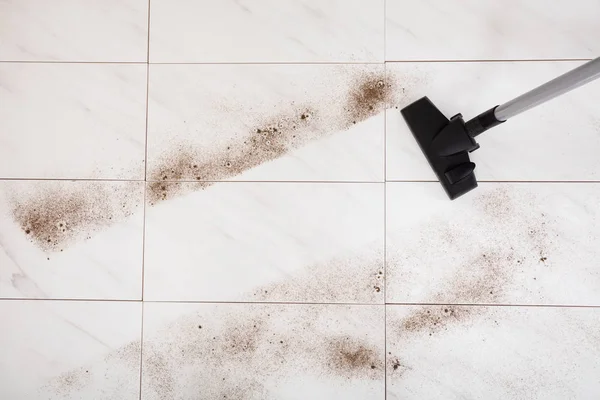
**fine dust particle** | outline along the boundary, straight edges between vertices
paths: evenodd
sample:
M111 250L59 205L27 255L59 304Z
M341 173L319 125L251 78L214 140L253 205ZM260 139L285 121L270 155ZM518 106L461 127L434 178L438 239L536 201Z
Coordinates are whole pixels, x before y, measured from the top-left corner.
M142 381L147 383L151 391L161 400L165 400L174 398L175 383L175 379L172 365L170 365L166 355L149 345L144 344L144 349L143 374Z
M382 285L383 252L378 249L379 244L368 245L361 253L338 257L310 265L302 270L286 275L285 279L270 285L265 289L256 290L248 300L255 301L319 302L354 302L373 303L381 301L383 293L381 289ZM315 279L316 275L320 279Z
M389 360L388 365L388 371L393 377L397 378L401 377L405 372L412 369L412 368L402 363L398 357L394 357ZM391 351L390 354L391 356Z
M231 384L225 386L211 399L234 400L257 399L268 399L268 393L261 383L247 379L239 382L234 382Z
M469 319L474 311L473 308L449 306L427 306L411 314L402 321L400 328L402 332L413 333L425 333L434 334L446 329L450 324L463 323Z
M475 303L487 303L500 301L507 285L514 271L514 253L509 250L498 251L490 250L476 256L465 263L465 267L461 269L451 281L452 290L444 295L437 298L440 300L445 298L454 303L464 302Z
M239 322L238 323L229 327L220 340L220 350L223 354L227 354L232 357L243 357L252 356L256 351L263 340L265 335L264 322L259 318Z
M485 215L497 220L505 220L514 218L517 206L509 192L508 188L503 186L495 189L482 196L479 196L476 201L476 208L482 210Z
M331 369L346 378L369 378L373 379L378 374L377 370L381 371L384 364L378 351L370 346L355 338L347 337L342 337L331 340L328 347L329 355L329 365Z
M147 340L144 344L144 374L143 379L144 393L153 393L154 397L162 399L181 398L183 393L201 393L199 399L215 399L225 395L236 397L243 394L245 398L273 398L273 394L263 387L264 382L275 382L305 371L316 377L325 376L333 378L383 380L384 352L367 339L326 329L316 321L331 321L340 315L336 309L334 314L331 307L340 307L347 311L347 306L275 305L253 305L241 307L219 306L183 316L158 332L148 332ZM182 372L193 379L180 379Z
M220 311L217 320L223 324L215 328L211 322L198 315L187 315L171 324L165 334L149 339L144 345L144 374L143 379L144 393L149 392L153 393L155 398L163 399L182 398L182 393L198 393L198 399L212 399L267 398L262 385L256 377L263 373L272 372L282 364L278 352L288 352L288 347L273 343L272 334L268 328L269 320L266 312L262 309L257 312L234 312ZM182 370L193 371L194 379L185 383L176 378ZM233 376L231 371L237 371Z
M159 157L158 164L150 170L148 192L149 204L153 205L195 190L202 190L215 182L231 178L259 165L273 160L311 141L335 132L344 130L381 112L389 105L392 93L396 91L397 84L395 79L386 80L385 71L362 70L353 74L347 87L336 88L331 95L341 98L341 104L332 105L330 97L321 101L312 100L310 105L293 101L286 105L276 114L259 117L248 125L248 131L216 149L207 150L198 148L192 144L181 144ZM202 185L167 184L175 181L204 182ZM326 121L321 115L327 115Z
M200 307L199 311L186 314L157 331L146 331L143 352L142 396L160 399L187 398L190 392L198 399L241 398L269 399L278 397L265 387L265 382L276 382L308 372L317 379L325 378L327 383L331 378L383 380L383 349L373 344L370 337L354 337L352 328L348 333L333 329L316 321L335 321L337 317L351 320L355 314L346 306L280 305L245 305L241 307L229 306ZM98 363L66 373L56 382L63 382L61 392L71 398L91 389L86 376L95 376L126 385L130 383L119 376L139 377L140 344L137 340L110 353L100 362L101 370L95 369ZM114 398L103 392L102 398Z
M148 182L147 191L147 200L151 206L159 202L174 198L184 193L194 186L197 191L209 186L209 183L198 183L196 184L188 182L179 182L154 181Z
M512 261L516 261L520 264L533 261L545 262L549 253L549 249L555 245L554 238L557 234L551 219L544 213L534 213L530 211L540 207L534 194L512 186L501 186L478 197L475 202L475 207L481 210L486 217L509 230L515 246L511 246L512 256Z
M41 249L48 252L61 251L66 246L79 239L90 238L92 233L127 217L132 214L137 206L136 202L137 198L131 187L123 184L92 182L46 182L37 185L41 188L27 197L15 193L12 208L12 213L15 220L20 226L26 236Z
M148 198L151 205L173 198L193 190L201 190L216 182L230 178L259 165L277 158L311 138L311 127L316 120L315 111L306 107L302 107L276 117L269 118L255 124L249 133L242 138L231 142L217 150L209 152L193 150L193 146L180 146L162 156L157 167L149 173ZM195 185L176 183L176 181L199 182ZM303 136L302 140L299 135Z
M52 379L39 389L45 399L59 399L90 398L90 393L97 391L92 397L99 400L110 400L118 398L128 398L134 395L139 389L139 381L141 346L139 341L134 341L111 352L101 359L96 360L89 364L64 373ZM98 392L98 382L102 385Z
M515 287L523 291L531 290L529 284L518 278L525 268L544 262L547 257L549 247L553 245L553 226L545 214L539 215L530 211L539 207L535 199L527 192L521 192L516 189L509 192L505 186L485 193L474 199L475 208L480 210L482 221L489 221L494 229L495 240L477 246L481 251L468 258L461 257L455 273L444 280L444 284L428 300L433 303L445 303L456 304L460 303L479 304L496 303L505 301L505 296L509 289ZM397 327L397 333L403 337L414 335L434 336L455 326L469 324L474 319L493 312L489 307L439 307L425 306L414 310ZM436 234L426 229L418 235L425 233L425 237L438 241L448 235L459 237L454 231L444 232ZM464 253L473 250L473 241L466 243L455 238L451 246ZM420 241L419 248L427 247ZM499 243L494 246L489 243Z
M78 391L83 389L92 382L92 375L83 368L78 368L64 373L55 378L46 385L44 389L49 391L53 394L63 396L75 391Z
M364 72L354 78L354 82L348 92L344 120L344 125L348 127L355 124L360 121L363 121L379 113L388 106L391 100L391 95L396 89L396 85L393 79L386 80L385 73L383 72Z
M448 290L433 297L432 302L445 302L458 303L462 302L477 303L488 303L500 301L512 275L512 267L514 254L509 251L505 252L499 252L490 250L467 261L464 267L453 278L448 281ZM405 336L420 334L432 336L446 330L455 325L463 326L476 317L486 312L487 308L477 307L443 306L425 306L415 310L404 319L398 329L400 335Z
M106 361L111 362L117 361L121 364L126 366L131 369L135 370L135 369L139 368L141 349L141 345L140 341L135 341L127 344L119 348L113 352L108 355L105 359Z

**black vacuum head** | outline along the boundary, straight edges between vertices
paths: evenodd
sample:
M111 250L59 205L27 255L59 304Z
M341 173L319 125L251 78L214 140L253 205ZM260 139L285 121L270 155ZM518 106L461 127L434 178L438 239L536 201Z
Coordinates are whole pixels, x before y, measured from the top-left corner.
M474 172L475 164L470 161L469 152L476 150L479 146L468 132L462 117L459 113L449 120L440 111L427 97L423 97L401 110L403 116L423 152L449 197L454 199L477 187L477 182Z

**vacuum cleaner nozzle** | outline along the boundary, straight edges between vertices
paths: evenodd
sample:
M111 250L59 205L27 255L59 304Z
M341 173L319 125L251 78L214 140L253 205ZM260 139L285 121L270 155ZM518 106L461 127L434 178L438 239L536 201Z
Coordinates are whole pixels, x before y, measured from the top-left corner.
M508 119L569 91L600 78L600 56L508 102L492 108L465 122L459 113L448 120L426 96L404 108L401 112L419 145L449 197L454 199L477 187L477 183L474 173L475 164L470 161L469 153L479 148L474 138L478 135L504 122Z
M475 164L470 161L469 153L480 147L474 139L460 114L455 115L450 119L446 118L440 111L427 97L423 97L401 110L403 116L424 154L450 199L454 199L477 187L477 182L474 172Z

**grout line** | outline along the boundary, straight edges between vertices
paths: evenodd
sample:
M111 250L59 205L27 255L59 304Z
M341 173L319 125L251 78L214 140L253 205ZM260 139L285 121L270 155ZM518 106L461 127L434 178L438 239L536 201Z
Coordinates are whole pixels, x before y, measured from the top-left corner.
M140 360L139 383L139 400L142 400L142 383L143 375L142 377L143 367L143 356L144 334L144 305L142 301L141 308L141 316L140 339Z
M146 64L155 65L381 65L385 61L270 61L264 62L258 61L228 62L149 62L149 40L148 40L147 49L147 61L60 61L46 60L42 61L20 60L12 60L0 61L0 63L23 64L105 64L142 65ZM150 35L148 30L148 37L149 39ZM151 21L149 17L148 23Z
M386 60L385 63L497 63L520 62L557 62L588 61L592 60L594 58L550 58L548 59L447 59L415 60Z
M479 180L478 183L571 183L575 184L590 183L600 183L600 180L588 180L590 181L582 180L550 180L546 181L542 180Z
M39 298L1 298L0 302L5 301L39 301L60 302L64 301L69 302L111 302L138 303L145 304L149 303L164 304L212 304L216 305L235 304L262 305L326 305L349 306L381 306L384 304L378 303L363 303L341 302L303 302L269 301L258 302L244 301L237 301L199 300L131 300L103 299L85 299L55 298L51 299Z
M177 181L169 180L149 180L146 182L157 182L180 183L199 183L197 184L206 183L222 183L226 184L231 183L254 183L277 184L285 183L286 184L304 184L321 183L342 184L382 184L386 182L382 181L346 181L324 180L312 180L292 181L270 180L266 180L262 181L258 180L230 180L222 181L200 180L175 180Z
M147 64L147 61L64 61L46 60L42 61L22 60L1 60L0 64L6 63L9 64L111 64L134 65L143 65Z
M244 62L151 62L150 65L380 65L384 63L384 61L268 61L264 62L256 61L253 62L249 61Z
M144 181L147 181L148 157L148 123L149 117L148 119L149 101L149 77L150 71L148 63L146 66L146 87L145 110L145 132L144 155Z
M148 119L149 101L149 72L150 74L149 63L146 66L146 87L145 110L145 132L144 155L144 181L147 181L148 157L148 123L149 117Z
M251 183L264 183L268 184L273 183L287 183L300 184L321 183L344 184L381 184L385 181L365 181L321 180L300 180L296 181L266 180L197 180L157 180L114 179L87 179L83 178L79 179L41 178L0 178L0 182L5 181L59 181L90 182L94 181L107 182L157 182L180 183Z
M122 179L100 178L0 178L0 181L70 181L75 182L79 181L86 182L146 182L144 179Z
M83 298L26 298L8 297L0 298L0 302L3 301L48 301L55 302L59 301L80 302L112 302L135 303L140 302L141 304L142 299L105 299Z
M144 299L145 275L145 249L146 243L145 245L146 229L146 218L147 198L146 200L147 194L147 185L144 185L143 212L142 238L142 254L141 277L141 300L143 303Z
M151 65L364 65L390 63L494 63L523 62L558 62L589 61L594 58L551 58L547 59L457 59L401 60L369 61L270 61L262 62L258 61L250 62L161 62L137 61L85 61L29 60L0 60L0 63L13 64L105 64L138 65L150 64Z
M387 299L387 183L384 182L383 189L383 264L383 272L384 270L383 279L384 305L384 398L387 399L387 364L388 366L387 357L388 353L387 346L387 305L386 307ZM384 179L387 172L386 170L387 160L387 145L384 145ZM384 143L387 143L386 138L387 134L385 124L384 126Z
M492 303L482 303L478 304L474 303L413 303L391 302L386 304L386 306L452 306L475 307L492 307L525 308L581 308L600 309L600 305L572 305L550 304L510 304L502 303L498 304Z
M0 182L5 181L42 181L73 182L158 182L181 183L368 183L372 184L383 183L438 183L439 181L435 179L387 179L383 181L367 181L335 180L239 180L235 179L225 180L173 180L169 179L165 180L143 179L94 178L0 178ZM573 184L600 183L599 179L581 180L500 180L479 179L477 183L556 183ZM387 175L387 146L384 146L384 166L383 164L384 175ZM384 142L386 141L387 133L386 127L384 125Z
M144 301L145 267L145 249L146 223L147 185L144 183L143 223L142 230L142 254L141 277L141 317L140 340L140 360L139 383L139 400L142 400L143 359L144 333ZM148 150L148 127L149 93L149 82L150 66L149 62L150 52L150 29L151 7L151 0L148 0L148 7L147 11L148 15L147 22L147 39L146 72L145 126L145 137L144 182L147 182Z
M370 184L393 183L440 183L436 180L397 180L375 181L347 181L325 180L311 180L295 181L263 180L230 180L226 181L192 180L187 180L173 181L169 180L161 181L150 180L147 182L158 182L203 183L285 183L301 183L320 183L343 184ZM600 183L600 180L580 181L556 180L551 181L537 180L531 180L527 181L521 180L478 180L478 183L500 183L523 184L539 183L542 184L595 184Z
M146 67L146 88L145 111L145 144L144 177L144 181L147 181L148 150L148 121L149 99L149 78L150 70L149 66L150 46L150 26L151 4L151 0L148 0L148 7L147 30L147 44Z
M388 108L386 104L384 108L384 139L383 143L384 147L383 151L384 153L383 178L384 182L383 189L383 270L383 287L384 303L383 307L384 311L384 369L384 399L387 399L387 367L388 363L387 336L387 308L386 304L387 300L387 229L387 148L387 114ZM387 63L385 63L387 56L386 52L387 40L386 15L387 15L387 1L383 0L383 37L384 71L384 80L386 85L385 89L387 90L388 77L387 70Z
M146 67L146 88L145 111L145 133L144 178L144 182L147 182L148 156L148 134L149 86L149 78L150 70L149 66L150 46L150 29L151 7L151 0L148 1L147 36L147 44ZM142 241L142 254L141 277L141 290L142 312L142 326L143 324L143 305L144 297L145 275L145 255L146 219L147 195L147 185L144 183L143 212ZM140 400L141 400L141 372L142 364L140 359ZM142 328L142 335L143 333L143 326Z
M387 39L386 14L387 2L387 1L383 0L383 59L385 64L387 57L386 51Z
M145 119L145 144L144 177L144 182L147 182L148 148L148 126L149 82L149 74L150 38L150 27L151 5L151 0L148 0L147 19L147 39L146 72L146 84ZM145 276L145 247L146 225L147 185L144 183L143 210L142 241L142 254L141 277L141 290L142 312L142 334L143 332L143 308ZM141 400L141 360L140 362L140 400Z
M147 19L147 49L146 63L149 64L150 48L150 30L151 10L151 0L148 0L148 4L147 13L148 14Z
M146 88L145 111L145 139L144 172L144 182L147 182L148 148L148 126L149 92L149 76L150 72L149 68L150 34L150 6L151 0L148 0L147 41L146 77ZM141 267L142 271L141 280L141 297L142 303L144 298L144 287L145 265L145 247L146 223L147 185L144 184L143 210L142 243L142 263ZM140 400L141 398L141 375L140 377Z
M106 299L69 299L21 298L1 298L0 302L5 301L49 301L56 302L60 301L77 302L110 302L139 303L144 304L148 303L165 304L211 304L216 305L237 304L260 305L321 305L344 306L364 306L368 307L379 306L450 306L477 307L499 307L518 308L522 307L527 308L579 308L600 309L600 304L596 305L583 305L543 304L528 304L518 303L514 304L504 303L439 303L417 302L387 302L383 304L379 303L363 303L341 302L293 302L279 301L261 302L239 301L221 301L209 300L203 301L181 300L128 300Z
M85 182L158 182L181 183L263 183L267 184L276 183L311 184L309 183L353 184L370 184L393 183L437 183L440 181L434 180L414 180L406 179L402 180L390 179L383 181L360 181L338 180L219 180L160 180L128 179L94 178L0 178L0 182L5 181L56 181ZM500 183L523 184L537 183L542 184L599 184L600 180L478 180L478 183ZM384 158L387 158L387 152L384 148ZM384 175L388 172L384 164ZM386 134L384 127L384 135Z
M216 305L235 304L262 305L322 305L345 306L363 306L370 307L383 305L380 303L363 303L341 302L305 302L283 301L263 301L259 302L245 301L225 301L211 300L205 301L185 300L181 301L175 300L144 300L144 303L171 304L212 304Z
M65 178L0 178L0 182L3 181L60 181L83 182L154 182L185 183L337 183L357 183L380 184L385 182L383 181L356 181L334 180L253 180L155 180L151 179L147 180L141 179L97 179L79 178L75 179Z
M583 180L579 181L575 180L478 180L478 183L499 183L522 184L532 184L530 183L549 184L595 184L600 183L600 180L588 180L590 181ZM386 183L439 183L439 180L386 180Z

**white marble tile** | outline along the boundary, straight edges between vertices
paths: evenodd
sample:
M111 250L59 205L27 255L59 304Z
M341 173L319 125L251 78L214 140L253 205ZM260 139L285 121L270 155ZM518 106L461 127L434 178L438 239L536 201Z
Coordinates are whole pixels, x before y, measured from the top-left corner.
M383 61L384 45L384 0L378 0L240 0L153 0L151 6L150 39L150 62L370 62Z
M115 179L144 179L145 135L146 67L139 65L84 64L34 64L6 63L0 65L0 165L0 178L92 178Z
M26 0L4 0L0 4L0 61L92 61L147 62L147 48L148 0L58 0L48 1Z
M387 398L391 400L436 399L595 399L600 389L600 363L600 308L572 308L449 306L387 306Z
M384 399L384 327L384 306L312 305L272 304L268 305L234 304L146 303L144 307L144 331L142 377L142 400L165 399L299 399Z
M600 117L596 106L600 101L600 80L573 91L513 118L476 138L481 148L471 154L471 159L478 165L474 172L479 180L598 180L600 176ZM389 82L398 82L399 87L392 102L394 106L388 109L386 115L387 159L387 180L435 180L434 175L402 117L399 110L424 96L428 96L448 118L460 112L467 120L490 108L507 101L583 63L579 62L500 62L496 63L392 63L386 64Z
M154 300L330 302L383 303L383 184L313 183L256 183L226 182L204 188L201 183L187 184L177 195L147 206L146 217L144 300ZM148 198L151 203L154 197L150 188Z
M387 94L384 85L384 65L152 65L150 71L148 145L148 179L162 180L166 175L169 180L287 180L383 181L384 153L384 110Z
M0 298L50 298L107 299L141 299L142 260L143 254L143 216L144 182L70 181L0 181Z
M491 303L516 304L600 305L600 271L597 258L600 241L600 183L519 183L513 184L483 183L474 191L452 202L448 200L440 185L433 183L387 183L387 257L386 280L388 302L486 304Z
M461 0L450 2L442 0L413 1L409 0L386 0L386 60L509 60L532 59L589 58L596 56L600 51L600 44L596 39L600 34L598 19L600 12L600 3L594 0L580 0L568 2L550 2L543 0L524 0L507 3L472 0Z
M0 304L0 313L3 327L0 331L0 346L2 353L0 360L0 395L1 399L54 400L81 399L132 400L139 398L140 376L141 303L60 301L2 300Z

